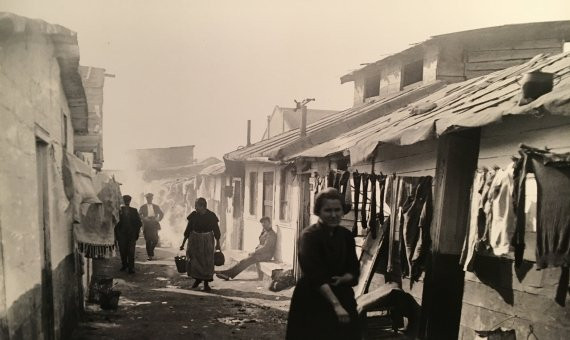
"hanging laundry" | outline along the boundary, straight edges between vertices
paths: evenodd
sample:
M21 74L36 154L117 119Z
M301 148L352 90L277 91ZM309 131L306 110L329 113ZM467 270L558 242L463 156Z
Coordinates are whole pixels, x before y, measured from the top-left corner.
M353 174L354 192L354 223L352 229L352 234L354 237L357 236L358 232L358 226L357 226L359 210L360 190L361 178L361 174L357 171L356 170Z
M376 185L378 177L376 174L373 173L369 176L371 188L371 193L370 214L370 218L369 225L371 234L373 239L375 239L377 235L378 222L377 217L377 198Z
M332 170L330 170L327 176L327 187L334 187L335 176L335 172Z
M410 276L410 286L413 282L418 280L425 268L426 259L431 245L430 230L432 215L432 180L431 176L421 177L413 192L402 206L402 237L405 254L405 260L402 261L402 271L405 276Z
M526 192L525 191L526 178L528 173L534 173L537 186L536 257L536 266L538 270L549 267L562 267L555 300L560 305L565 306L568 290L570 258L570 199L570 153L558 154L543 150L533 148L522 145L519 152L523 158L516 165L514 170L516 221L515 234L512 241L515 249L515 266L519 267L522 263L525 245L524 240L526 217L524 209Z
M345 209L345 214L349 212L352 208L352 184L350 178L350 174L351 173L347 172L348 176L345 193L344 194L344 200L346 211Z
M403 208L404 204L413 193L414 189L419 183L421 178L419 177L411 177L395 176L395 182L394 189L392 192L393 196L391 202L391 218L390 225L394 227L390 231L388 263L387 267L389 272L391 272L398 267L394 265L405 258L406 258L402 232L403 231L404 217Z
M570 154L556 154L528 147L521 150L524 158L522 172L517 177L520 181L517 204L519 212L517 219L517 233L524 234L524 226L525 222L524 213L524 191L519 190L524 184L527 173L531 172L535 174L538 192L537 203L537 231L536 264L538 269L554 266L570 266L570 198ZM568 157L567 161L564 157Z
M95 176L94 183L94 188L98 193L98 197L102 203L83 203L81 207L81 216L80 223L74 225L74 235L77 242L79 251L89 258L107 258L113 256L115 243L114 234L114 227L118 220L118 215L120 207L121 195L119 184L113 179L109 179L107 176L100 173Z
M514 183L513 179L514 163L512 163L504 170L498 170L495 175L491 189L493 196L491 200L491 213L492 217L489 230L489 243L495 255L499 256L509 253L510 241L514 233L515 225L515 215L513 201L513 189Z
M361 220L361 227L364 229L368 228L367 223L367 215L368 193L368 185L369 175L365 173L363 173L361 177L362 185L362 192L363 196L362 199Z
M323 179L323 178L320 177L318 173L315 172L314 176L315 180L315 195L316 195L320 192Z
M350 186L350 172L346 171L341 171L340 173L339 186L338 190L340 191L342 198L346 197L346 194Z
M481 207L482 207L483 190L486 182L488 173L487 169L476 170L471 195L471 205L469 215L469 224L461 255L460 262L464 271L473 271L473 260L477 245L484 233L485 227L484 214Z
M335 173L334 181L333 186L336 189L340 192L341 188L341 180L343 176L344 172L345 171L341 171L337 170Z

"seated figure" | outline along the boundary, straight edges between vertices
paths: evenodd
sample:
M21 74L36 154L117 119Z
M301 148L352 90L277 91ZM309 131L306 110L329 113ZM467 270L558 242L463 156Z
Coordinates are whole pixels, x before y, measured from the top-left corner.
M276 246L277 236L275 232L272 228L270 217L262 217L260 220L263 230L259 238L259 244L252 253L249 254L248 257L242 260L235 265L228 269L216 272L216 277L226 280L232 279L251 265L265 261L269 261L273 258Z

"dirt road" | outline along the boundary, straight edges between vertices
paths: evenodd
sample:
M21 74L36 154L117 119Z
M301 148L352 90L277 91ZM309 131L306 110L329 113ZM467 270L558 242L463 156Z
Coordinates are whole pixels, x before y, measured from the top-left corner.
M257 272L248 270L233 280L227 282L216 278L211 285L212 291L207 293L191 288L193 280L177 272L173 260L175 250L162 248L157 249L157 261L147 262L143 247L137 246L136 274L128 274L119 271L120 263L118 258L111 259L109 269L117 284L114 288L122 292L118 311L103 311L96 305L88 305L85 319L74 332L73 340L108 339L247 339L284 339L287 314L292 289L277 293L267 290L267 282L257 280Z

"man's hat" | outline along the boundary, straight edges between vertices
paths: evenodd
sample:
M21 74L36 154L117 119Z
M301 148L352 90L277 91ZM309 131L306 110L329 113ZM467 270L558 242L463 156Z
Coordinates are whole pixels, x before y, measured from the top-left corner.
M122 196L123 200L129 200L129 202L132 198L130 195L124 195Z
M151 193L146 193L148 194L145 194L145 197L149 198L147 197L151 197L155 196Z

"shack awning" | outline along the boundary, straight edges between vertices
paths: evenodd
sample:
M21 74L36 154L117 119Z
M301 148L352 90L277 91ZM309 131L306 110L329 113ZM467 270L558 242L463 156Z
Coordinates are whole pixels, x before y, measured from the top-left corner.
M483 126L501 121L503 116L524 114L547 115L570 115L570 53L564 53L552 56L538 55L527 63L463 82L449 85L434 93L420 100L345 133L334 139L284 158L288 161L297 158L323 158L339 152L349 152L352 164L362 163L371 157L379 143L402 145L408 145L425 140L436 138L444 134L463 129ZM520 106L521 88L517 81L523 74L535 70L554 73L556 78L553 91L528 104Z

